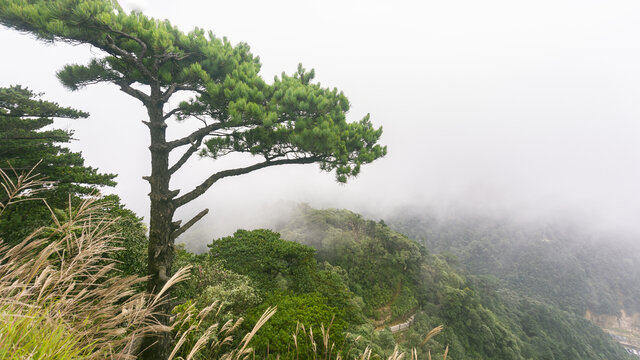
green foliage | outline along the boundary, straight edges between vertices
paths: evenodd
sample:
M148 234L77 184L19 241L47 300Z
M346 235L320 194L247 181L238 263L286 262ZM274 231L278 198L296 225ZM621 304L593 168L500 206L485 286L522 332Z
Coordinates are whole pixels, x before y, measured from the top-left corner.
M448 289L445 294L449 301L443 305L443 315L449 322L464 322L471 334L468 345L459 335L456 339L468 354L470 349L482 349L489 334L509 332L516 336L522 357L534 359L626 359L629 355L598 327L582 318L586 309L617 313L624 301L613 299L612 294L626 300L632 297L637 281L634 274L640 274L631 266L621 266L625 259L636 253L630 244L625 244L626 254L610 242L606 246L569 227L548 224L543 227L511 223L480 216L459 216L441 220L428 213L406 213L388 221L396 228L424 241L425 245L442 254L448 265L469 273L466 282L471 290ZM487 324L487 310L502 323L497 327L489 326L489 331L478 324ZM447 275L449 284L461 283L449 269ZM439 279L432 271L424 278ZM452 346L451 356L456 355L456 346ZM637 304L637 301L630 301L626 304ZM484 353L494 350L485 348Z
M142 222L142 218L138 217L134 212L124 207L120 202L120 198L114 195L110 195L104 197L101 201L105 206L103 211L107 217L115 219L113 226L114 232L118 233L117 245L121 250L108 255L109 258L116 261L117 267L123 275L131 275L146 276L147 272L147 257L148 239L146 235L147 231L146 225Z
M344 340L344 331L347 325L345 321L335 316L340 310L328 305L326 299L317 293L295 294L289 291L276 291L269 294L261 305L251 310L247 316L247 324L254 324L268 306L277 306L278 311L261 329L255 337L253 343L257 355L261 358L276 358L276 354L280 354L282 359L296 359L295 345L292 340L292 335L300 331L297 326L302 325L307 329L313 329L313 338L318 347L323 343L321 328L328 329L331 341L335 343L336 349L340 349ZM316 354L310 341L299 335L298 340L298 355L303 358L313 358L312 354ZM271 357L266 356L271 353Z
M339 310L338 314L346 321L353 325L365 323L367 320L364 311L365 304L362 298L354 294L348 287L348 276L345 270L337 266L333 266L327 262L320 266L320 270L315 274L314 281L314 290L327 298L327 304Z
M286 238L298 241L318 248L318 258L343 268L348 275L348 287L365 301L368 316L373 316L376 309L386 306L393 306L400 296L402 305L395 306L396 315L401 315L399 309L410 311L410 305L418 303L409 289L403 291L403 284L409 285L418 274L423 257L422 249L414 242L400 234L392 232L389 228L379 223L363 220L360 216L344 210L316 210L303 206L299 215L292 220L282 232Z
M504 289L485 285L474 278L461 275L461 268L466 262L457 258L458 252L444 252L440 255L432 255L414 241L389 229L384 223L365 220L358 215L344 210L316 210L301 206L300 211L281 231L285 238L308 244L317 248L317 257L344 271L341 276L353 292L363 298L365 313L369 318L369 324L349 326L350 332L363 336L364 342L358 345L368 344L378 354L389 356L394 344L399 344L405 349L415 348L420 358L426 357L428 351L441 356L449 345L449 357L457 359L627 359L625 352L611 341L610 337L586 321L548 305L522 305L533 300L523 297L516 302L503 298ZM405 321L410 314L415 314L414 322L408 329L396 334L394 341L386 341L382 331L366 330L373 324L392 325ZM442 323L444 331L436 338L423 345L424 334ZM523 330L523 324L527 324L528 333Z
M318 83L311 83L316 73L300 67L290 76L283 74L270 86L258 75L260 68L259 59L249 52L249 46L243 43L234 46L226 39L221 39L198 28L186 34L166 21L153 19L136 12L127 14L109 0L68 0L48 1L0 0L0 24L34 34L44 40L90 44L108 53L105 57L92 60L88 65L69 65L57 74L64 85L74 90L93 83L110 82L120 86L128 94L141 100L166 101L174 92L184 90L198 90L198 96L181 103L173 114L183 120L193 117L209 116L218 123L196 138L203 139L210 131L218 130L220 134L207 140L201 154L215 158L233 152L242 152L263 156L268 162L278 159L286 163L320 163L322 170L335 171L337 180L343 182L359 173L361 166L385 155L387 149L377 144L383 130L373 128L368 115L357 122L347 124L345 115L350 107L346 97L335 89L322 88ZM133 83L156 86L162 93L162 99L147 95L131 87ZM307 159L300 162L292 160L291 155Z
M423 214L409 213L391 221L397 229L424 240L425 245L439 252L450 251L460 259L464 269L472 274L493 276L501 280L503 285L536 300L549 303L581 316L588 310L595 313L617 315L622 308L629 313L640 311L640 266L636 265L640 249L633 240L620 235L593 234L574 226L559 224L546 224L542 226L496 220L489 217L461 215L439 221L429 212Z
M239 315L262 302L262 297L252 281L248 276L239 274L224 268L221 262L213 258L208 254L194 255L179 247L176 253L176 258L173 268L178 269L189 265L192 266L190 278L176 285L174 294L179 302L193 302L201 309L217 301L223 305L225 311L231 314Z
M7 88L0 88L0 141L0 167L11 175L11 168L21 171L28 170L41 161L37 171L43 176L56 183L56 195L55 200L62 201L66 200L68 194L89 194L95 191L96 186L115 185L113 174L99 174L96 169L84 166L84 161L79 153L72 152L67 148L59 145L71 142L73 133L69 131L57 129L42 130L53 124L55 119L60 118L72 119L85 118L88 114L74 109L62 107L55 103L39 99L40 95L20 86L14 86ZM49 195L49 202L54 195Z
M281 240L279 234L268 230L256 230L252 231L238 230L232 236L219 239L208 245L210 249L209 254L212 258L221 261L225 268L237 273L245 275L252 279L264 292L275 289L290 290L297 292L309 292L314 290L314 274L316 270L316 262L313 248L293 242Z
M274 78L273 84L267 84L259 75L259 59L250 53L248 45L241 43L234 46L226 39L219 39L199 28L186 34L167 22L149 18L138 12L125 13L113 0L0 0L0 24L17 30L31 33L46 41L61 41L77 44L89 44L102 51L103 57L92 59L88 65L68 65L57 74L61 82L73 91L91 84L105 82L115 84L124 92L140 101L146 107L151 140L152 175L147 179L151 186L150 248L157 253L148 259L150 289L161 289L174 256L174 239L192 224L176 230L173 219L176 209L197 198L222 178L244 174L266 167L285 164L301 164L318 163L322 171L334 171L337 182L343 182L359 174L361 166L386 155L386 147L377 144L383 130L374 128L367 115L357 122L348 123L345 118L350 106L347 98L336 89L323 88L319 83L313 83L314 71L307 71L300 65L294 74ZM244 168L224 170L213 174L192 190L176 197L179 192L168 188L172 176L196 152L214 159L231 153L245 153L265 159ZM288 273L277 264L272 281L276 287L307 291L311 289L312 277L304 278L306 270ZM173 116L179 121L195 119L202 121L203 126L182 138L167 142L165 134L166 121ZM168 353L169 342L161 339L146 352L145 357L164 356ZM187 90L193 97L164 112L172 95ZM189 146L177 162L169 166L169 156L172 151L183 146ZM161 319L166 322L169 307L165 305ZM255 276L266 269L252 269ZM145 340L149 344L155 341L150 338Z
M50 207L57 209L66 209L71 201L75 206L80 201L77 197L95 193L100 186L114 186L114 174L101 174L95 169L84 165L84 160L80 153L73 152L61 145L71 142L73 133L65 130L45 128L54 124L54 120L58 118L76 119L85 118L88 114L74 109L62 107L53 102L41 100L40 95L20 86L13 86L6 88L0 88L0 168L15 180L17 173L30 170L39 163L36 172L55 186L46 191L40 192L38 196L45 198ZM16 205L6 212L0 223L0 236L9 243L14 243L20 240L35 228L47 225L50 219L49 209L36 202L25 202Z
M347 273L339 267L326 263L319 266L316 262L314 248L281 239L279 234L268 230L238 230L234 235L216 240L209 245L210 251L200 255L190 254L180 248L174 266L193 265L193 278L177 287L178 298L186 300L196 298L200 308L215 300L228 303L228 310L238 314L248 312L247 326L251 326L268 306L278 306L278 312L261 330L256 337L258 353L267 352L267 344L272 354L283 353L279 350L293 349L297 320L308 329L312 326L316 336L313 340L320 344L318 337L322 325L328 328L333 320L331 336L334 346L342 345L345 337L343 331L348 324L353 325L361 324L367 321L362 311L364 302L349 290L346 281ZM298 351L310 351L311 341L298 335Z
M0 308L0 359L13 360L25 359L44 360L60 360L89 358L95 349L83 345L76 333L68 331L63 323L56 323L44 313L18 314L9 312L5 309Z

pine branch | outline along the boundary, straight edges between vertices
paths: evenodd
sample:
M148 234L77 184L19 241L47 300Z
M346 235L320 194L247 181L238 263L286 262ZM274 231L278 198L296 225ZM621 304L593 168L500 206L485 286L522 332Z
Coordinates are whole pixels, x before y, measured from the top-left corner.
M174 108L168 112L163 116L163 120L167 120L168 119L172 116L179 112L182 109L178 108Z
M193 142L201 141L206 136L213 131L218 130L225 126L221 123L214 123L199 129L195 131L189 135L182 138L171 141L166 143L168 149L172 150L178 147L195 143Z
M242 168L231 169L218 172L212 175L191 191L180 197L176 198L173 202L176 209L195 199L206 192L211 186L219 180L228 177L246 174L266 167L289 164L307 164L316 162L321 160L321 158L316 156L311 156L309 157L287 159L283 159L272 161L266 161Z
M143 92L132 87L131 87L130 83L125 80L126 79L120 79L122 80L116 82L116 84L120 86L121 91L122 91L146 104L150 101L151 97Z
M106 35L107 42L106 46L111 50L113 54L121 56L127 60L131 63L135 65L138 70L143 73L146 77L155 82L159 82L156 76L150 72L148 68L144 65L140 58L136 56L132 53L125 50L117 46L111 35ZM139 42L143 42L142 41L136 38Z
M202 93L202 89L198 88L197 86L193 86L184 84L179 84L175 83L170 85L167 89L162 95L161 100L164 102L168 101L171 96L175 93L179 91L192 91L200 93Z
M209 209L204 209L194 217L190 220L183 226L177 229L171 234L171 238L174 240L184 233L185 232L197 222L205 216L209 211Z
M202 138L196 140L182 156L174 165L169 168L169 174L173 174L174 173L182 167L193 154L197 151L200 146L202 142Z

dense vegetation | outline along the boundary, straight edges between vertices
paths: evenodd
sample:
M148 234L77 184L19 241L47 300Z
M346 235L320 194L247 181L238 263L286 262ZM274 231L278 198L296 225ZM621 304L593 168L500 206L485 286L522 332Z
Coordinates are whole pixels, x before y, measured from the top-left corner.
M267 306L278 306L279 311L257 336L255 345L257 352L265 354L269 351L284 354L291 348L298 321L317 330L331 323L331 337L339 349L354 346L371 346L378 355L390 356L396 345L417 349L419 355L426 356L427 350L442 354L446 345L450 346L449 355L458 358L519 358L518 342L491 313L481 306L475 293L467 287L463 279L440 258L430 255L415 242L379 223L364 220L359 216L347 211L318 211L307 208L282 231L284 235L321 246L315 259L313 248L281 239L278 234L267 230L239 231L233 236L214 241L205 257L211 262L218 261L229 270L249 276L263 300L262 304L248 311L248 319L254 318ZM421 344L428 330L442 323L449 323L439 340ZM394 337L387 327L406 321L414 315L415 320L411 327L399 336ZM361 344L343 344L359 336Z
M445 253L439 255L431 253L421 244L393 231L383 223L363 220L359 215L343 210L318 210L302 207L299 215L281 230L284 237L314 246L318 249L317 257L343 269L347 273L349 289L363 298L365 315L374 319L385 319L387 324L406 318L409 313L416 313L416 321L409 330L396 337L398 341L406 346L413 346L423 321L435 321L446 325L440 341L450 345L450 355L458 359L490 358L495 359L624 359L628 355L597 327L583 318L532 297L504 289L495 278L464 275L461 263L455 256ZM428 323L426 328L436 323Z
M487 216L462 214L440 219L427 211L409 211L399 214L388 222L396 229L417 239L434 251L454 253L465 272L476 275L489 275L499 279L501 285L542 302L549 303L581 316L588 310L595 313L617 315L621 309L631 313L640 311L640 267L636 264L640 253L637 243L621 236L605 235L595 235L577 226L570 226L565 223L543 224L520 223L504 219L500 220Z
M95 169L84 165L84 160L80 153L74 152L65 147L71 140L74 132L50 127L56 119L78 119L88 117L87 113L67 107L61 107L57 103L41 99L39 94L20 86L0 88L0 168L14 181L19 173L29 171L37 164L36 172L42 179L50 181L52 186L38 194L46 200L50 207L60 210L68 207L70 199L77 205L79 197L96 192L101 186L114 186L114 174L101 174ZM26 236L31 229L49 224L50 218L49 212L41 203L29 202L22 202L8 209L0 223L0 238L9 243L16 243Z

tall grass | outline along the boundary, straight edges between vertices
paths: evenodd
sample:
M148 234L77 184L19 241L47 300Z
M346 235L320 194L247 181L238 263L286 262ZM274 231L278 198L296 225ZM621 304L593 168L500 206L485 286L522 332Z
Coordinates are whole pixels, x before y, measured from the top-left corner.
M0 359L49 359L56 360L89 358L94 348L81 343L79 338L67 330L63 324L58 324L50 319L46 314L29 313L17 314L14 309L2 308L0 312Z
M248 344L260 327L275 313L275 309L268 309L250 333L246 334L238 344L222 351L223 347L233 342L232 332L237 329L242 319L209 325L195 342L185 347L185 340L203 325L212 312L218 315L221 309L218 303L211 304L202 311L194 313L195 306L177 313L172 327L161 326L155 319L155 310L166 298L167 289L188 277L189 267L180 269L157 295L152 295L136 291L147 278L136 276L121 276L116 270L116 263L108 256L118 250L119 239L113 225L118 220L103 216L104 205L95 198L87 198L75 209L70 208L62 215L50 209L52 226L35 230L20 243L12 247L0 243L0 359L134 359L142 350L140 346L142 338L147 334L176 330L176 344L170 359L183 359L177 355L186 352L186 359L194 359L205 347L218 353L217 358L228 360L245 359L254 354ZM0 216L10 206L21 201L38 200L34 195L52 184L41 180L34 170L10 177L0 169Z
M152 332L171 330L154 322L154 310L164 298L167 288L187 275L185 271L179 271L158 295L153 296L135 291L135 286L146 280L140 277L115 275L115 263L106 257L117 249L117 235L111 230L115 220L101 216L103 206L94 197L83 201L77 209L70 209L62 216L56 216L52 210L52 226L35 230L20 243L12 247L0 243L0 346L0 358L75 358L104 358L123 359L134 358L142 336ZM12 178L1 172L3 194L0 203L0 215L10 205L30 199L44 184L32 171Z

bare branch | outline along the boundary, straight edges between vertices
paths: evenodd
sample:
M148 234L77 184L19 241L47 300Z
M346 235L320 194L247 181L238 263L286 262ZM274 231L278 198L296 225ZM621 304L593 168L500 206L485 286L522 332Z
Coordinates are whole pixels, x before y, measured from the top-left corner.
M177 84L173 83L175 84L171 84L163 94L161 99L165 102L168 101L171 96L178 91L192 91L200 93L202 93L202 89L198 87L184 84Z
M209 211L209 209L204 209L194 217L185 224L184 226L180 227L174 231L171 235L172 240L174 240L185 232L197 222L205 216Z
M165 103L176 91L176 85L178 84L171 84L167 89L165 92L164 91L161 98Z
M174 108L168 112L163 116L163 120L167 120L168 119L172 116L177 113L182 109L178 108Z
M124 79L119 80L115 83L120 86L121 91L122 91L146 104L150 101L150 96L141 91L134 88Z
M192 155L197 151L200 146L202 142L202 138L200 138L193 142L189 148L175 164L169 168L169 174L173 174L174 173L181 168Z
M176 209L195 199L207 191L214 183L223 178L245 174L257 170L267 167L272 166L288 164L307 164L316 162L321 160L321 157L312 156L306 157L287 159L283 159L272 161L266 161L242 168L231 169L218 172L212 175L191 191L175 199L174 203Z
M220 123L214 123L199 129L195 131L189 135L182 138L167 142L168 149L172 150L178 147L194 143L196 141L201 140L211 132L219 129L225 126Z

